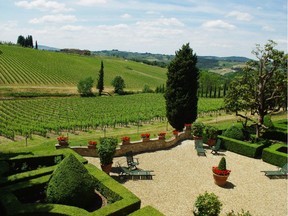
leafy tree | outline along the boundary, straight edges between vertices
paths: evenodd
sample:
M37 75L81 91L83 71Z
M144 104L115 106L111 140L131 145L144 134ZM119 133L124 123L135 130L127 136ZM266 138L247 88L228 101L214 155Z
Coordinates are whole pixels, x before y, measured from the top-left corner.
M274 41L270 40L262 47L258 44L256 45L256 49L251 52L256 56L257 60L247 62L244 71L244 76L238 77L230 84L229 89L225 98L225 106L227 110L235 112L237 116L244 118L247 122L248 120L253 121L256 125L256 137L260 137L261 128L262 129L268 128L264 124L264 116L273 112L278 111L282 108L287 106L287 63L288 55L274 48L276 45ZM247 116L249 110L252 115L257 115L259 120L255 120ZM245 113L241 115L240 111L245 111Z
M85 79L79 81L78 86L77 84L78 91L81 95L82 96L91 96L93 95L92 90L93 85L94 81L92 78L93 77L89 77Z
M111 84L114 88L114 92L118 94L123 94L124 92L125 84L124 80L121 76L117 76L112 80Z
M25 46L25 37L21 35L19 37L18 35L17 44L18 44L22 46Z
M150 87L149 85L145 84L142 90L142 93L153 93L153 91Z
M101 97L102 92L104 89L104 65L102 60L101 63L101 67L99 72L99 76L97 84L97 89L99 90L99 94Z
M199 70L196 65L197 63L197 58L196 54L193 54L193 51L190 47L188 42L178 51L176 51L176 56L170 63L168 67L166 90L165 94L166 104L166 115L171 126L177 130L182 131L185 123L191 123L195 121L197 117L197 107L198 99L197 95L199 74Z

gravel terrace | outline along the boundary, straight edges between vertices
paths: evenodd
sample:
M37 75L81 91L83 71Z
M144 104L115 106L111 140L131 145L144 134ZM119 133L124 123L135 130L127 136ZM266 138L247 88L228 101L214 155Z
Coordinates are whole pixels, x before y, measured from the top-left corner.
M197 156L197 152L194 148L194 141L189 140L181 142L178 146L171 149L154 152L135 155L134 157L139 159L140 163L138 167L142 169L154 170L153 180L133 180L121 181L122 184L140 198L142 202L141 206L151 205L163 213L168 216L184 216L192 215L194 203L198 195L202 194L206 191L215 193L223 204L221 215L231 211L239 212L243 209L250 212L254 216L284 216L288 215L288 192L287 188L288 184L287 179L270 179L264 175L263 170L277 170L277 167L264 162L259 159L254 159L239 155L228 151L220 152L220 155L212 155L210 150L206 148L206 157L202 156ZM212 173L212 166L217 166L222 155L226 157L227 169L232 170L225 187L220 187L214 184ZM114 160L114 166L119 163L126 167L126 161L125 157L116 157ZM100 168L99 158L85 157L90 163ZM117 172L112 172L111 176L119 181Z

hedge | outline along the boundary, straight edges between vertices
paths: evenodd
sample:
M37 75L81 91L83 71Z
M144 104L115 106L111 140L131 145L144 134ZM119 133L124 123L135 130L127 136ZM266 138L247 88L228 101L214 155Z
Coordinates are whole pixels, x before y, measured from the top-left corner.
M152 216L150 215L155 216L164 216L164 214L163 214L159 211L151 206L146 206L143 208L139 209L139 210L134 212L128 215L131 216Z
M250 143L243 141L238 140L230 138L220 135L218 135L218 139L219 138L222 140L223 146L226 149L233 152L249 157L256 158L260 156L261 156L263 148L264 148L264 144L260 144Z
M92 176L96 179L100 189L99 190L111 203L104 207L93 212L88 212L83 209L71 206L62 205L56 204L45 204L41 203L33 204L35 203L25 204L21 203L15 194L19 194L24 191L33 194L33 191L38 190L41 185L47 184L51 176L51 174L40 177L20 182L3 187L0 188L0 206L4 207L4 211L9 215L17 215L21 216L26 215L63 215L76 216L81 215L86 216L119 215L127 215L133 212L138 210L142 201L131 192L112 178L105 173L101 171L91 164L84 165Z
M283 147L287 147L287 145L285 144L275 144L269 147L264 149L262 155L262 160L273 165L275 165L279 167L281 167L285 165L287 163L288 157L287 153L285 153L277 151L279 148Z

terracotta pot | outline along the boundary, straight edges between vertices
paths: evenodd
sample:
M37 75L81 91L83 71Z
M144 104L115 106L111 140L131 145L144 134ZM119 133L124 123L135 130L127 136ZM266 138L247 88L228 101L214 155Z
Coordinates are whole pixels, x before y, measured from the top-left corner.
M142 138L142 141L145 142L150 141L150 138Z
M88 149L96 149L96 145L92 145L88 144Z
M210 147L215 145L216 143L216 139L209 139L208 138L207 143Z
M193 135L194 140L203 140L203 137L201 137Z
M158 139L161 140L165 140L165 136L158 136Z
M101 168L103 171L109 175L109 173L110 173L112 169L112 165L113 163L106 165L101 164Z
M130 144L130 141L122 141L122 143L123 145Z
M62 146L68 146L69 145L67 141L58 141L59 145Z
M219 186L224 186L226 183L229 176L230 175L224 175L226 176L220 175L216 175L218 174L213 173L214 181L214 183L218 185Z

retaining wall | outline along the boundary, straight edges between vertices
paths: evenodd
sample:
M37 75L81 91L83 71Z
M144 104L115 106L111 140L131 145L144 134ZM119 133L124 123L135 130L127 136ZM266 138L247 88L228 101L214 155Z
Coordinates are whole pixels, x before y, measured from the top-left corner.
M128 152L132 150L134 154L146 152L150 152L159 150L168 149L174 146L175 146L183 140L192 139L191 130L192 129L187 129L182 132L168 140L155 138L156 139L151 139L148 141L144 141L140 140L140 141L131 142L128 144L119 144L119 146L116 150L115 157L119 156L123 156ZM90 149L86 146L71 146L64 147L57 144L55 145L56 149L65 148L70 148L82 156L94 157L98 157L96 149Z

